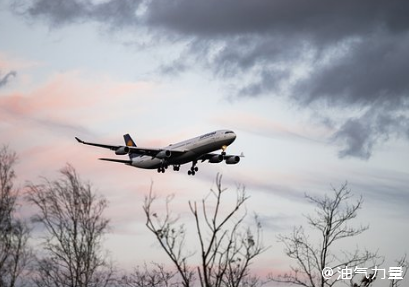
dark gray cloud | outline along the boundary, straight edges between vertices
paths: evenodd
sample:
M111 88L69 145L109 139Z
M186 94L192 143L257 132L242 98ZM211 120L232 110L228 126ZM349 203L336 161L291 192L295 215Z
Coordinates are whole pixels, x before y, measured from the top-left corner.
M407 78L409 68L409 2L374 0L350 1L232 0L140 0L106 1L98 2L87 0L66 1L62 0L34 0L24 5L24 14L32 18L44 20L55 26L88 21L98 22L111 30L144 27L161 40L168 39L170 43L185 43L185 49L177 60L172 59L159 68L170 75L188 71L190 67L201 65L230 86L237 86L233 96L244 97L276 96L285 93L289 100L299 108L308 108L328 121L335 121L332 116L325 113L325 108L337 109L339 115L334 126L340 129L331 136L332 140L341 146L339 157L356 157L368 160L376 146L392 138L407 136L409 123L408 116L409 82ZM360 109L369 112L357 117L353 112ZM298 76L300 67L304 68L304 75Z
M328 43L343 37L366 32L379 24L385 25L389 29L402 29L407 23L407 7L403 7L402 3L395 1L386 5L384 1L376 0L331 2L319 0L301 1L276 0L272 1L258 0L249 1L243 0L209 0L205 1L199 0L184 0L172 1L161 0L150 2L148 13L148 24L187 35L203 37L228 37L242 35L265 35L269 37L273 34L292 36L314 39L315 42Z
M382 103L373 107L360 116L348 118L340 127L338 131L333 136L333 140L343 145L343 146L339 152L339 157L356 157L366 160L370 158L373 146L387 141L391 137L401 137L409 139L409 119L407 111L409 110L408 104L407 102L399 108L391 104ZM389 108L391 106L394 108Z
M341 57L333 58L331 62L318 69L313 71L306 80L300 82L296 88L297 91L301 91L296 97L299 102L309 103L315 101L322 101L329 105L344 105L348 106L353 105L368 106L375 102L381 103L385 102L400 105L402 100L408 97L409 86L405 75L409 74L409 62L405 59L409 54L407 47L409 46L409 33L392 35L388 34L384 31L380 31L371 35L366 38L361 38L354 43L349 44L347 53Z
M344 115L337 124L339 128L330 139L341 146L338 156L369 159L374 147L392 138L408 135L409 118L403 115L408 113L409 83L406 78L409 73L409 17L409 4L398 1L340 1L336 2L318 1L184 1L154 1L150 7L147 22L153 26L191 38L189 54L194 56L194 63L199 58L206 60L206 66L210 67L217 76L252 79L238 86L237 95L254 97L280 94L285 87L290 89L289 98L300 107L308 107L317 112L328 107L335 108ZM294 81L294 67L306 61L310 69L304 77ZM363 116L353 116L355 109L369 109Z
M11 71L8 73L4 76L2 76L1 72L0 75L0 88L6 85L9 81L11 77L16 77L17 73L15 71Z
M52 28L75 23L81 23L90 21L94 21L110 27L116 30L124 27L128 27L138 25L137 17L135 13L142 1L133 0L109 1L74 0L70 1L60 0L34 0L30 1L12 0L13 6L15 11L33 19L37 19L47 22Z

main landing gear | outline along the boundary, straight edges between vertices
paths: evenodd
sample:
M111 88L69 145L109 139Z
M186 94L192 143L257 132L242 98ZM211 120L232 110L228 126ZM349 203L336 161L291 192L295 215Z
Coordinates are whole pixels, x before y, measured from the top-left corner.
M157 171L159 173L164 173L165 171L168 167L169 166L162 166L158 168Z
M188 175L190 175L194 176L197 171L198 171L198 167L196 166L197 162L198 161L193 161L192 163L192 167L191 167L189 171L188 169Z
M168 167L167 165L164 165L160 167L157 169L158 174L159 173L165 173L165 172ZM180 167L180 165L173 165L173 170L175 171L179 171Z
M194 176L199 169L198 168L196 165L197 163L197 161L193 161L195 162L192 162L192 166L188 171L188 175L190 175ZM168 167L169 166L166 165L159 167L157 170L158 173L165 173L165 172ZM180 169L180 165L173 165L173 170L175 171L179 171Z

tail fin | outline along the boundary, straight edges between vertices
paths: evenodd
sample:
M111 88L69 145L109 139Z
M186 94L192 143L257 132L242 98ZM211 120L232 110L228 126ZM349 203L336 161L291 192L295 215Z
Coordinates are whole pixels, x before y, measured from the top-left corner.
M136 144L135 143L129 134L126 134L122 137L124 137L124 139L126 146L131 146L136 147Z
M126 146L136 147L136 144L135 143L129 134L127 134L123 135L123 136L125 143ZM140 155L134 154L130 152L129 154L129 158L131 159Z

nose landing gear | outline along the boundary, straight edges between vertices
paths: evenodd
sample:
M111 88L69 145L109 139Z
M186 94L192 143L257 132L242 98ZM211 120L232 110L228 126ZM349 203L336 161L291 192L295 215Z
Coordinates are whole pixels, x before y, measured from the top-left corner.
M227 145L223 145L222 148L222 150L221 155L223 156L227 155L226 154L225 150L227 149Z

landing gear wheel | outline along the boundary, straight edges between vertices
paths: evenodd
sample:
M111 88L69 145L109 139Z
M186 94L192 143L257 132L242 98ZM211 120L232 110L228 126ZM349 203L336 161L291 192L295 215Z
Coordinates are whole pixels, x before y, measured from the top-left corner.
M196 160L194 161L192 161L192 165L189 171L188 172L189 175L196 175L194 174L198 171L198 167L196 166L197 162Z

